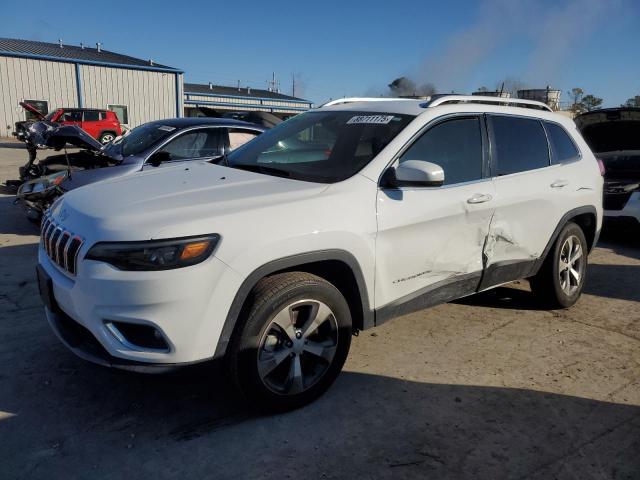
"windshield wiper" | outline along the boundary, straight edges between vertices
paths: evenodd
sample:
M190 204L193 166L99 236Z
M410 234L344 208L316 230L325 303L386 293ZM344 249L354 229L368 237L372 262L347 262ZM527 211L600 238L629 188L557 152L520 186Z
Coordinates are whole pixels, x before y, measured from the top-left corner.
M266 166L262 165L246 164L236 164L232 165L228 165L232 168L235 168L260 173L288 178L291 177L291 172L273 167Z

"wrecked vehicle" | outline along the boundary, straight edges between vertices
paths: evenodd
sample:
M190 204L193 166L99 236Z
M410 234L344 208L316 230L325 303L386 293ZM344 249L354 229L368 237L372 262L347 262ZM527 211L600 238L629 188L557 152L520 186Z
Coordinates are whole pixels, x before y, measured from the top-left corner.
M602 178L597 161L571 121L554 113L544 104L532 101L488 97L442 96L432 100L344 99L293 117L216 162L191 162L188 167L156 169L154 174L133 175L69 192L54 203L42 220L38 275L46 316L55 334L78 356L101 365L142 371L188 365L222 357L235 384L250 402L260 409L287 410L307 404L329 389L347 359L352 335L404 314L486 290L513 280L529 278L535 296L551 307L567 308L579 300L587 274L587 255L596 242L602 224Z
M251 140L264 131L264 127L230 119L198 118L178 118L151 122L137 127L106 145L102 145L77 126L50 127L37 132L37 141L50 148L61 150L67 145L79 147L81 151L49 157L36 165L44 175L24 183L18 189L16 199L24 204L29 220L37 221L55 199L66 192L91 183L164 167L187 161L216 159Z
M629 108L623 107L597 110L579 115L575 118L575 122L587 143L595 154L603 163L605 168L604 205L604 214L606 218L630 222L640 226L640 108Z
M123 133L121 125L115 112L109 110L90 108L59 108L45 115L32 105L21 101L20 104L30 115L31 119L15 123L15 130L12 134L21 140L26 141L29 135L28 131L30 126L35 122L44 121L57 126L64 125L74 125L80 127L92 137L97 140L102 144L108 143Z

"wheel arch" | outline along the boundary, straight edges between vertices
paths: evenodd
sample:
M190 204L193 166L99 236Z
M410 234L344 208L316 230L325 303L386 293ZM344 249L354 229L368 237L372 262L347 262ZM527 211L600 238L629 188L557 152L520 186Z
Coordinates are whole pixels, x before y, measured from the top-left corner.
M261 279L274 274L292 271L298 271L310 273L318 276L333 284L344 296L350 308L354 329L361 330L374 326L374 313L370 306L367 285L359 263L353 255L343 250L324 250L295 255L275 260L259 267L246 277L237 292L225 319L215 352L214 358L219 358L224 356L231 339L236 329L236 323L247 307L247 298L254 287Z
M588 251L590 252L596 244L600 233L598 229L597 210L593 205L580 206L569 211L560 219L543 252L536 262L533 269L532 275L535 275L539 270L562 230L569 222L573 222L579 225L583 231L587 241Z

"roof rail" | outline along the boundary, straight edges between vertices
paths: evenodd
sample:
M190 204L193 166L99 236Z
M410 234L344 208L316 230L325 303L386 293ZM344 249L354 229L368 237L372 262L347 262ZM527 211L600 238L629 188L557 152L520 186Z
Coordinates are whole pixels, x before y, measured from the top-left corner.
M422 107L433 107L446 104L468 103L498 105L543 110L551 112L553 111L549 106L542 102L530 100L497 97L483 96L446 95L433 98L421 104Z
M398 101L417 101L414 99L405 98L389 97L347 97L339 99L330 101L323 104L318 108L324 107L342 104L348 103L359 102L375 102Z

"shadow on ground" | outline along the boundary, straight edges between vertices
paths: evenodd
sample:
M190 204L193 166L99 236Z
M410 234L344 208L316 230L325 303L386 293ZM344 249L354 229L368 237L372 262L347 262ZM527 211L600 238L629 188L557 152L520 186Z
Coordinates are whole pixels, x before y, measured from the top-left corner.
M0 234L29 235L39 235L39 226L29 221L22 205L18 204L14 204L15 196L4 196L0 195L0 211L2 214L0 217Z
M149 376L116 372L88 365L57 347L45 347L25 354L34 362L21 361L17 370L0 378L7 387L0 402L0 410L15 415L0 421L0 457L6 478L81 476L91 473L92 478L194 477L239 478L405 478L430 475L439 478L633 478L640 470L640 408L536 391L489 387L428 384L366 374L344 373L329 393L315 403L295 412L276 416L256 415L227 393L229 387L214 367L203 367L180 374Z
M26 147L25 143L21 142L4 142L0 141L0 148L21 149L25 149L26 151Z

